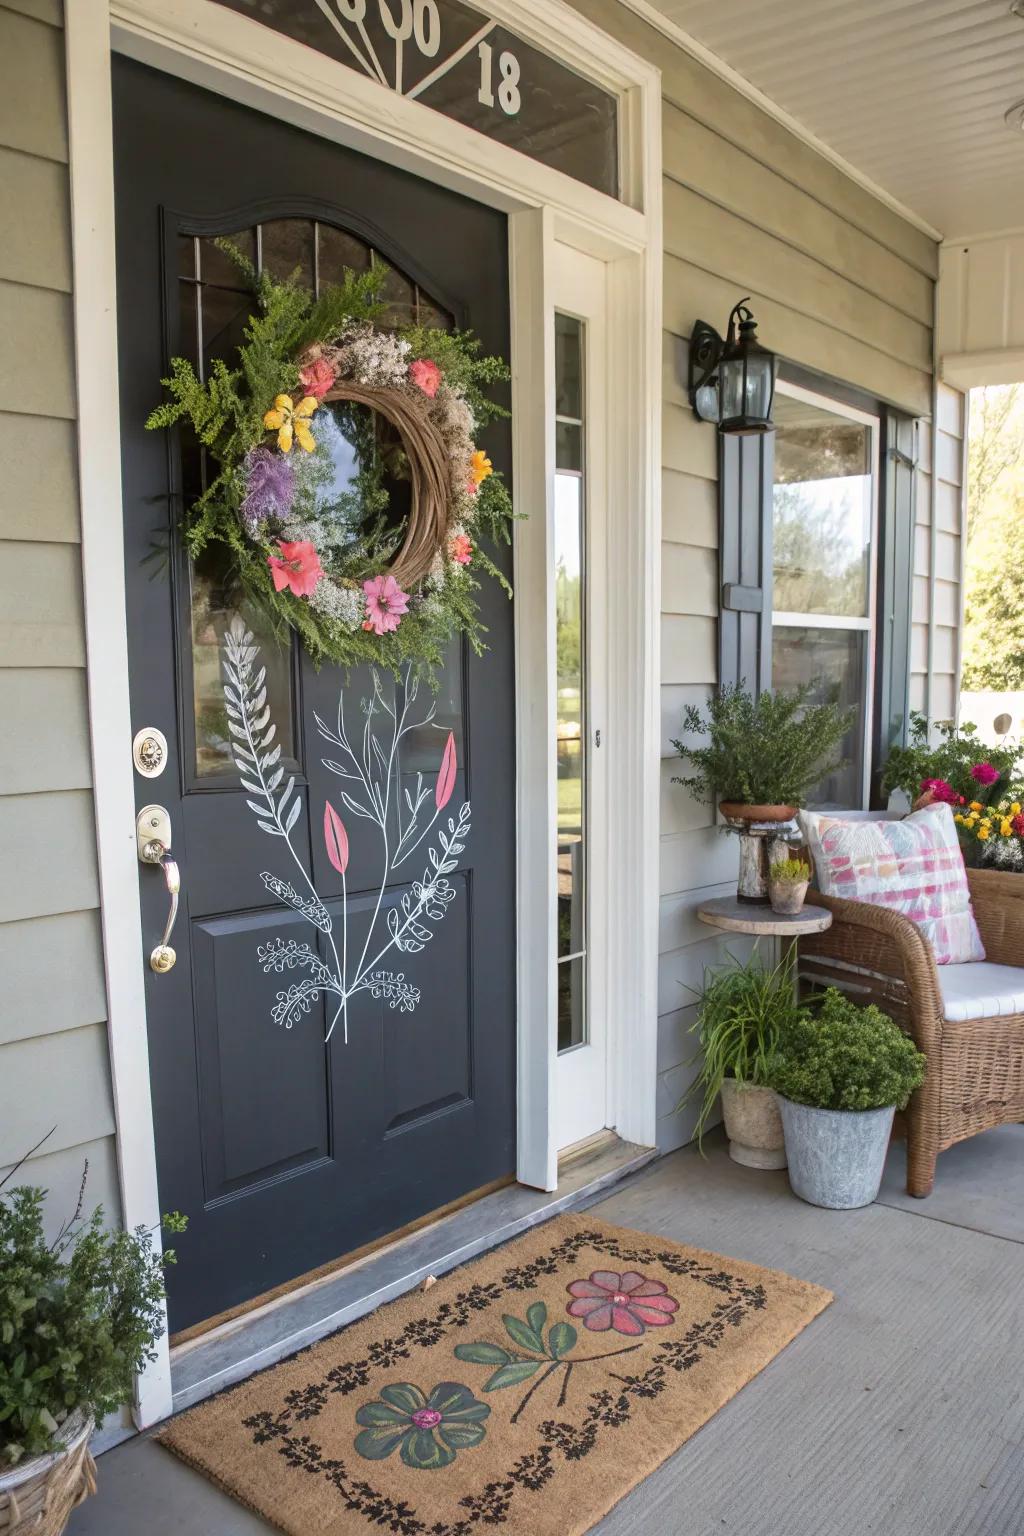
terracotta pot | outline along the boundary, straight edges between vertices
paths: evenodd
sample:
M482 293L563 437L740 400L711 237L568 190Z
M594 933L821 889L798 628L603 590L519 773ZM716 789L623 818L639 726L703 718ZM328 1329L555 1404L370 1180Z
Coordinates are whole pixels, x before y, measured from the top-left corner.
M782 805L758 805L735 802L721 802L719 808L723 816L730 820L754 822L784 822L792 820L797 812L797 807Z
M786 1167L783 1127L775 1095L771 1089L744 1084L728 1077L722 1082L721 1097L724 1123L729 1142L729 1156L740 1165L763 1169L781 1169Z
M780 915L798 915L803 908L809 884L809 878L799 882L789 881L769 881L769 897L772 911Z

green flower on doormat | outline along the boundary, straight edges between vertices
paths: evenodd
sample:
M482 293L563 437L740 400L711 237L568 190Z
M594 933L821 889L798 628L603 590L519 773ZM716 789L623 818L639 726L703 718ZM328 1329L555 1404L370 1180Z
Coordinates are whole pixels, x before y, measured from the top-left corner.
M478 1401L467 1387L454 1382L440 1382L427 1397L419 1387L411 1383L390 1384L381 1389L380 1399L360 1405L355 1421L364 1427L354 1440L355 1450L368 1460L384 1460L399 1448L402 1462L413 1469L435 1469L447 1466L455 1459L457 1452L480 1444L486 1432L483 1422L491 1413L490 1407Z
M503 1318L506 1333L516 1347L514 1351L486 1340L456 1344L454 1352L459 1361L495 1368L481 1389L488 1392L518 1385L534 1378L543 1366L542 1374L533 1381L513 1413L510 1422L515 1424L535 1392L556 1372L563 1371L557 1407L565 1404L573 1370L576 1366L609 1359L641 1348L636 1344L595 1355L571 1357L579 1339L577 1330L567 1322L559 1321L552 1325L545 1336L548 1314L545 1303L538 1301L529 1306L525 1320L506 1314ZM629 1331L644 1332L642 1326Z

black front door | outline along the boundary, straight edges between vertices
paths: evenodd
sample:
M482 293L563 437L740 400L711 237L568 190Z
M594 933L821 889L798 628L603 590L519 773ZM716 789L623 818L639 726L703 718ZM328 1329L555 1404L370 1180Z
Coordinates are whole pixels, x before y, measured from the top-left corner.
M488 352L508 355L507 231L503 215L145 67L114 60L119 317L127 601L133 728L155 727L168 737L168 765L158 778L137 777L137 807L156 803L168 810L182 886L173 970L148 974L148 1027L161 1205L191 1217L170 1282L171 1328L180 1331L380 1237L514 1169L514 712L511 604L494 586L480 593L489 649L481 659L455 644L435 695L426 684L311 664L299 646L276 644L264 618L240 605L229 568L218 555L188 564L173 530L182 505L203 482L203 452L185 438L142 429L171 355L231 359L253 299L213 237L229 233L258 265L323 286L349 268L384 261L395 315L474 329ZM430 837L388 878L382 843L407 836L418 784L430 787L453 753L458 772L444 818L471 801L471 830L451 881L455 894L422 950L390 956L392 984L363 987L324 1044L335 1008L321 993L307 1010L286 1005L303 976L288 964L289 945L311 942L322 954L347 900L347 943L373 960L372 940L424 872ZM296 858L253 817L233 753L224 661L237 668L254 649L284 766L302 808L290 831ZM371 764L387 797L386 826L347 813L341 800L339 705L358 756L369 720ZM145 951L159 941L169 896L157 869L139 864ZM289 880L303 888L298 864L310 873L321 907L315 923L280 895ZM344 817L350 848L344 883L324 817L327 804ZM488 432L484 445L496 465L509 469L510 437L504 425Z

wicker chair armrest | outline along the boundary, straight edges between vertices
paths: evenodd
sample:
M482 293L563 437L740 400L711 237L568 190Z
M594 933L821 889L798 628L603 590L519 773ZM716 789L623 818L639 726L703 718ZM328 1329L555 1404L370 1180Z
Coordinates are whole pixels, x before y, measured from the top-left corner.
M885 1009L902 1014L904 1023L922 1050L940 1044L944 1009L933 951L915 924L902 915L868 903L829 896L811 890L808 900L833 912L833 924L827 931L800 940L800 957L814 957L848 966L854 966L889 979L888 999L879 1003ZM905 1006L897 1010L890 1005L894 994L906 999Z
M988 961L1009 966L1024 967L1024 874L984 869L969 869L967 873L973 908Z

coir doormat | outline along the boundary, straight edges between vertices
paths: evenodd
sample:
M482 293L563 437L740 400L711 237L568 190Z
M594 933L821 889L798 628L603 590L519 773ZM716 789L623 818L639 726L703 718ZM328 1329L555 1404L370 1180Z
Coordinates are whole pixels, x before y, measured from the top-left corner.
M382 1531L404 1536L483 1536L506 1529L508 1536L581 1536L773 1359L832 1299L830 1292L788 1276L581 1216L555 1220L439 1281L426 1292L415 1292L171 1421L160 1434L162 1443L289 1536L363 1536Z

